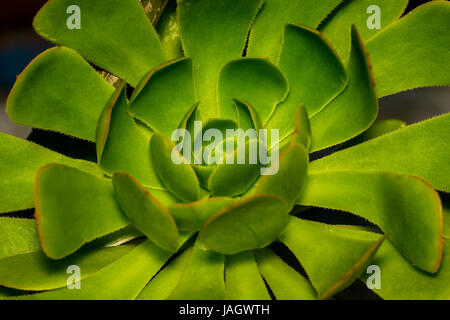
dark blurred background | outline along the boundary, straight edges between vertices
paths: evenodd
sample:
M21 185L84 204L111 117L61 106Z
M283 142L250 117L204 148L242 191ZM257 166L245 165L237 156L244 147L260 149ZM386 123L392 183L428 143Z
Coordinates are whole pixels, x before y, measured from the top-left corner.
M31 25L33 17L46 0L16 0L14 1L0 1L0 130L21 137L27 137L31 129L16 125L7 118L5 111L6 98L17 76L34 57L52 45L35 34ZM380 102L380 118L399 118L411 123L450 111L450 87L442 88L427 88L414 90L383 98ZM417 6L428 1L421 0L409 1L408 12Z

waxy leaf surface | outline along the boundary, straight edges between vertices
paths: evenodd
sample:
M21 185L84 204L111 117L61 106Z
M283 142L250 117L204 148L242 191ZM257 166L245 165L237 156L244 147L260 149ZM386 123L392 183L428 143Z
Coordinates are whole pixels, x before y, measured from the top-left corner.
M180 239L177 227L174 220L165 206L164 206L141 184L133 177L125 173L115 173L112 180L116 197L120 205L130 220L130 222L148 238L162 248L172 252L177 250Z
M450 114L446 114L412 125L358 145L335 153L331 155L312 162L309 167L309 173L350 170L367 170L388 171L413 175L421 177L438 190L450 192L450 168L447 163L450 156Z
M320 223L303 220L296 218L292 218L285 231L281 234L280 239L295 255L304 268L309 278L317 292L320 299L326 299L349 286L366 268L382 242L384 238L384 236L339 226L332 226Z
M33 60L18 78L8 98L7 107L8 116L17 123L32 127L56 131L91 141L95 140L96 127L99 116L114 90L86 61L73 50L62 47L56 47L46 51Z
M51 164L41 168L36 175L35 207L41 241L44 252L53 259L61 259L74 252L84 244L102 236L125 227L129 224L128 219L119 206L115 198L111 180L94 176L74 168L56 164Z
M199 235L202 242L209 248L215 251L225 254L235 254L247 250L262 248L268 245L276 239L289 221L288 210L286 203L281 197L273 195L258 195L245 198L222 210L217 213L208 220Z
M123 0L119 1L107 0L92 1L88 0L51 0L39 11L33 22L34 29L43 37L57 44L69 47L77 51L88 60L126 80L133 86L137 85L138 81L152 68L164 62L164 54L158 36L139 1L131 0ZM77 17L77 13L80 20L80 29L69 28ZM73 7L78 5L79 11Z

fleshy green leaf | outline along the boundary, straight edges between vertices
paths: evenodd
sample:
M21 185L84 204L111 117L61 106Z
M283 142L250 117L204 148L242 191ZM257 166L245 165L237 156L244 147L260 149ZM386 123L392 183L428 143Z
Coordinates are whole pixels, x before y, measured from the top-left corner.
M352 32L352 49L348 66L349 83L345 90L321 111L310 119L312 135L312 140L311 151L315 151L329 147L349 139L368 129L375 120L378 113L378 101L376 96L369 58L358 32L354 26Z
M274 253L270 249L266 248L267 249L255 250L254 253L259 270L273 293L278 300L317 300L317 295L311 284L300 274L285 263Z
M164 62L164 54L157 35L145 12L137 0L123 0L119 1L107 0L92 1L88 0L50 0L38 13L33 22L34 29L43 37L55 43L69 47L77 51L86 58L102 68L112 72L135 86L145 73L154 67ZM80 29L70 29L69 26L75 17L76 11L68 11L74 5L79 6L80 22Z
M193 59L195 80L198 90L200 104L199 108L204 119L217 118L218 113L217 98L217 86L219 71L228 60L239 58L242 54L250 26L255 16L261 0L224 0L220 1L200 0L177 0L178 6L177 10L185 55Z
M248 103L242 100L238 99L233 99L236 110L237 117L238 127L246 131L249 129L254 129L258 131L258 130L263 128L262 120L256 110Z
M120 205L129 218L132 224L152 241L162 248L174 252L178 247L180 238L177 227L174 220L168 210L148 191L135 179L131 176L125 173L115 173L112 180L116 197Z
M200 199L200 185L197 177L191 165L183 163L182 155L177 152L169 139L158 133L156 133L151 137L150 150L151 158L156 171L161 180L167 188L170 191L180 199L187 202L195 201ZM173 162L173 153L176 153L175 157L179 159L181 163L177 164Z
M442 216L440 199L437 193L427 184L417 177L381 172L365 172L349 171L347 172L334 172L314 174L309 174L304 190L298 203L304 205L308 205L335 209L350 212L361 216L378 225L385 232L401 253L415 265L429 272L437 272L442 254Z
M0 220L0 260L11 256L33 252L40 251L41 248L36 221L29 219L5 218L1 217Z
M0 284L7 287L24 290L37 291L54 289L66 286L67 281L70 275L66 272L69 266L75 265L80 268L80 281L88 278L97 272L120 258L131 250L134 246L120 246L112 248L108 248L84 250L78 252L68 258L56 261L49 258L42 252L35 252L17 255L6 258L0 260Z
M446 300L450 299L450 286L448 285L450 277L450 252L448 244L444 245L444 249L443 260L439 272L435 274L431 274L423 272L413 266L406 260L401 255L390 241L385 241L373 259L372 264L379 266L381 273L381 285L380 289L373 289L375 293L385 299L400 300ZM364 282L372 274L364 273L361 276Z
M168 265L159 272L142 291L137 298L137 300L166 300L174 290L178 284L186 269L187 264L188 265L192 255L192 247L185 251Z
M99 120L97 127L96 145L97 149L97 158L100 165L105 172L110 175L117 171L123 171L131 174L144 184L146 187L163 188L163 187L152 165L149 150L149 138L139 129L128 111L127 101L124 84L122 84L113 95L105 107Z
M35 172L42 166L48 163L60 163L75 167L87 172L98 175L102 174L98 167L93 163L81 160L75 160L54 152L35 144L12 136L4 133L0 132L0 170L0 213L15 211L34 207L33 191Z
M263 280L260 274L253 255L251 251L247 251L234 255L226 256L225 270L226 288L226 300L271 300Z
M350 140L349 140L341 146L341 149L348 148L364 142L381 136L392 132L399 129L406 127L406 123L403 121L395 119L381 119L383 120L378 120L374 122L370 128L361 134Z
M185 58L164 64L150 71L141 81L137 87L133 92L130 105L130 112L137 118L145 123L151 128L163 134L168 137L171 137L173 131L179 127L185 116L197 101L193 80L192 67L191 60ZM176 89L176 94L173 93Z
M7 111L10 118L17 123L32 127L53 130L91 141L95 141L95 130L98 119L104 106L113 92L113 88L85 61L75 52L67 48L57 47L46 51L33 60L18 78L9 96L7 104Z
M19 299L40 300L124 300L135 299L149 281L159 270L170 257L170 253L160 248L151 242L147 241L136 247L130 252L85 280L81 282L81 288L78 290L71 290L67 288L63 288L33 295L16 297Z
M450 52L447 47L450 40L450 3L446 1L433 1L419 7L372 38L367 44L367 48L374 66L373 70L377 87L378 96L381 97L402 91L419 87L446 85L450 85L450 64L446 62L450 61Z
M349 170L366 170L389 171L413 175L421 177L428 182L435 188L439 190L450 192L450 169L448 162L450 155L450 114L446 114L429 120L406 127L348 149L340 151L311 163L309 169L309 173Z
M303 105L301 105L297 110L295 118L295 129L293 135L291 139L292 143L298 144L304 147L308 152L311 144L311 131L310 124L308 116L306 109Z
M241 58L228 62L222 69L219 78L218 92L219 100L219 115L221 118L237 120L236 113L236 108L233 101L236 98L245 101L255 109L263 124L265 123L274 110L276 105L287 96L289 84L286 78L282 72L272 63L268 60L263 58Z
M278 196L272 195L256 195L238 201L232 205L223 209L210 218L206 223L200 232L200 239L207 247L215 251L225 254L235 254L243 251L265 247L275 240L289 221L288 209L284 200Z
M289 81L290 91L289 95L286 100L279 105L272 117L268 122L267 127L281 130L279 135L281 139L292 133L294 126L294 115L300 105L304 105L310 118L316 114L340 93L345 87L348 81L345 69L341 61L334 50L323 36L317 31L301 26L289 24L285 29L285 38L281 53L279 64L280 69L285 73Z
M351 45L351 27L354 23L360 32L362 40L367 40L388 26L393 22L399 18L407 6L408 0L349 0L342 3L332 15L326 19L319 29L332 44L343 61L347 62L350 56ZM369 28L371 21L371 17L375 12L367 10L373 5L379 6L379 12L381 21L380 28Z
M233 204L236 200L231 198L221 197L214 197L205 199L190 203L178 203L167 208L175 220L177 225L180 230L195 231L199 231L208 219L216 213L225 208Z
M259 140L253 139L247 142L239 144L234 152L226 156L225 163L217 165L209 177L208 186L214 196L229 196L231 197L239 195L245 192L254 182L259 177L261 170L261 165L257 154L253 160L251 155L256 153L260 147ZM238 162L241 156L243 161Z
M279 54L283 39L283 30L287 22L307 26L311 28L316 28L319 24L342 0L321 0L319 5L316 0L291 1L280 0L265 0L263 6L256 19L252 28L249 41L248 56L268 56L273 62L278 62Z
M292 208L299 197L303 187L307 173L308 163L308 153L304 147L295 143L293 143L281 153L276 162L269 170L269 174L261 178L256 189L256 194L270 194L279 196L286 201L289 210Z
M314 222L298 219L293 217L283 233L281 234L280 239L295 255L304 268L309 278L316 290L320 299L326 299L344 289L352 283L366 268L379 247L383 241L385 237L371 233L340 226L332 226Z
M224 256L218 253L216 253L205 248L197 241L195 245L189 262L186 267L186 269L177 286L168 298L171 300L221 300L225 298L224 269Z
M73 168L57 164L50 164L41 168L36 175L35 197L36 207L36 214L42 246L46 254L53 259L61 259L74 252L84 244L99 237L120 229L129 224L127 217L120 208L114 196L114 192L111 180L97 177Z

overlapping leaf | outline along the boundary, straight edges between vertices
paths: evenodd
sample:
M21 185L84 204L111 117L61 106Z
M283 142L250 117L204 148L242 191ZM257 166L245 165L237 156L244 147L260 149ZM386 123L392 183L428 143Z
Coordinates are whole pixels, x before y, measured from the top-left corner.
M285 263L273 252L267 248L254 251L255 256L259 270L273 293L276 299L283 300L317 300L317 294L312 286L306 278L305 278Z
M239 58L243 51L250 26L255 16L261 0L249 0L245 1L235 0L211 1L206 0L177 0L178 6L177 10L185 55L193 59L195 82L197 84L200 103L199 108L205 120L212 118L217 118L218 113L217 98L217 86L219 71L228 60Z
M128 219L119 206L115 198L112 184L110 180L94 176L76 169L62 165L50 164L40 169L37 174L35 198L36 206L36 214L42 246L46 254L53 259L63 258L72 253L86 243L99 237L120 229L130 224Z
M128 104L125 91L125 86L123 83L115 92L105 107L99 120L97 127L96 143L97 151L97 156L99 164L106 173L110 175L117 171L123 171L131 174L148 187L163 188L163 187L152 165L149 149L149 138L143 133L139 129L131 116L128 112Z
M380 226L403 255L415 265L429 272L437 272L442 255L442 209L438 194L427 184L415 177L383 172L369 172L347 171L310 174L300 200L299 204L336 209L350 212L359 215Z
M378 101L376 96L369 58L358 32L355 27L352 30L352 50L348 66L349 84L343 92L320 112L311 119L312 142L311 147L311 151L316 151L339 143L349 139L368 129L375 120L378 113Z
M215 251L225 254L233 254L248 250L265 247L275 240L289 221L288 210L286 203L281 197L273 195L267 195L263 194L245 198L218 212L208 220L202 229L199 236L202 242L209 248Z
M164 54L155 31L145 12L138 1L132 0L115 1L111 0L101 0L93 2L89 0L51 0L39 11L34 20L33 25L36 31L45 38L55 43L74 49L90 61L126 80L135 87L141 78L151 69L164 62ZM80 29L73 29L69 28L70 23L78 12L80 22ZM74 6L78 6L80 12L72 11Z
M368 0L346 0L320 25L319 29L332 44L342 59L347 62L350 56L351 42L351 26L355 25L360 32L362 39L366 40L372 37L398 19L406 8L408 0L380 0L376 1ZM376 25L374 20L380 18L380 26Z
M4 133L0 132L0 170L0 213L15 211L34 207L33 189L35 173L42 166L48 163L59 163L75 167L87 172L97 175L102 175L101 170L93 163L81 160L72 159L52 151L30 142L20 139Z
M113 92L113 88L85 61L75 52L70 49L62 47L58 47L47 50L40 55L25 69L16 82L14 87L9 96L7 104L7 111L10 118L17 123L33 127L58 131L84 139L94 141L97 121L103 108Z
M149 72L140 82L133 92L130 105L130 112L137 118L147 124L151 128L163 134L168 137L171 137L173 131L179 127L184 117L197 101L193 80L192 67L192 63L190 59L180 59L162 65ZM176 87L176 96L172 93Z
M116 197L120 205L134 226L155 243L161 247L169 251L175 251L178 247L180 239L177 227L174 220L167 209L154 197L135 179L126 173L115 173L112 180Z
M363 271L368 265L381 244L384 238L383 236L362 231L336 226L331 226L315 222L293 218L285 230L280 236L280 240L295 254L308 274L309 278L317 292L320 299L326 299L349 286Z
M450 84L450 66L447 62L450 58L450 52L448 48L450 37L448 30L450 26L450 3L446 1L432 1L416 9L369 40L367 46L371 58L378 96L381 97L402 91L419 87L446 85Z
M263 279L260 274L253 255L251 251L247 251L234 255L226 256L225 272L226 286L226 300L269 300L270 298L269 293L268 293Z
M308 172L313 173L348 170L366 170L389 171L420 176L438 190L450 192L450 169L446 160L450 159L450 118L450 114L440 116L406 127L348 149L340 151L311 163Z
M263 5L252 28L249 43L248 54L252 56L266 56L278 63L279 54L283 39L283 30L286 24L289 23L304 25L315 29L319 24L342 0L322 0L319 6L315 0L290 1L278 0L265 0Z

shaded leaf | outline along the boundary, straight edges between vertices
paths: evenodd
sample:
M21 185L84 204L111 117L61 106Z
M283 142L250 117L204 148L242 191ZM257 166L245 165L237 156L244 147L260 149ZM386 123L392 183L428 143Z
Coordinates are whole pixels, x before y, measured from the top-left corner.
M288 210L286 203L281 197L273 195L257 195L251 197L245 198L236 202L230 206L223 209L210 218L206 223L200 232L199 236L202 242L209 248L215 251L225 254L235 254L247 250L262 248L268 245L276 239L289 221Z
M113 176L112 181L116 197L120 205L129 218L131 223L149 239L162 248L172 252L177 250L180 239L177 227L173 218L165 206L164 206L133 177L125 173L116 172Z
M347 172L334 172L315 174L310 174L298 204L330 208L350 212L361 216L378 225L385 232L401 253L415 265L429 272L437 272L442 254L442 209L438 194L427 184L417 177L381 172L367 172L349 171Z
M381 136L392 132L399 129L406 127L406 123L403 121L395 119L380 119L382 120L377 120L373 123L369 129L352 139L345 142L340 148L341 149L348 148L364 142Z
M164 55L157 35L151 23L139 2L134 0L123 0L119 1L103 0L93 2L89 0L52 0L47 2L34 18L33 25L36 31L45 38L55 43L69 47L75 50L92 62L126 80L134 86L151 69L164 61ZM68 21L74 12L65 14L71 5L77 5L80 9L80 18L81 22L80 29L68 29Z
M66 286L70 273L67 272L68 267L74 265L79 266L81 280L88 278L108 265L119 259L133 248L133 246L120 246L113 248L103 248L92 250L82 250L67 258L55 261L48 258L41 252L34 252L17 255L0 260L0 284L7 287L24 290L37 291L54 289Z
M245 1L235 0L212 1L206 0L177 0L178 5L177 10L185 55L193 59L195 80L198 90L200 104L199 108L204 119L217 118L218 113L217 98L217 83L220 70L225 63L232 59L238 58L242 55L248 32L261 0L249 0Z
M317 300L317 295L314 289L307 279L300 274L285 263L274 253L270 249L266 248L266 249L255 250L254 253L259 270L273 293L278 300Z
M236 98L245 101L254 108L257 114L259 114L262 124L264 124L275 109L275 106L287 96L289 84L286 78L282 72L273 63L266 59L262 58L242 58L228 62L220 72L218 88L219 114L221 118L237 120L236 113L236 108L233 101Z
M184 56L182 45L182 41L180 32L178 19L176 11L176 6L174 2L167 4L157 25L156 30L159 36L162 47L165 54L166 60L171 60L180 58Z
M198 179L192 166L183 162L182 155L177 152L169 139L158 133L156 133L151 137L150 148L150 152L153 164L158 175L168 190L180 199L187 202L195 201L200 199L200 185ZM179 165L173 162L173 152L180 161Z
M350 56L351 45L351 29L352 25L356 26L360 32L362 40L366 40L372 37L398 19L406 8L408 0L349 0L342 3L333 14L329 16L319 28L319 29L332 44L343 61L347 62ZM380 29L376 28L369 28L372 19L370 18L376 13L367 10L373 5L379 6L380 12Z
M248 50L248 55L253 56L268 56L273 62L278 62L279 54L283 39L283 30L287 22L307 26L314 29L342 0L321 0L320 5L314 0L291 1L279 0L265 0L263 5L255 21L251 31Z
M187 265L184 273L174 290L168 298L171 300L221 300L225 298L224 269L224 256L218 253L216 253L205 248L197 241L195 245L188 264Z
M430 183L435 189L450 192L450 169L446 160L450 159L450 118L450 113L429 120L406 127L348 149L340 151L311 163L309 167L309 173L349 170L366 170L389 171L418 176Z
M378 113L378 101L376 96L369 58L358 32L354 26L352 32L352 50L348 67L349 83L345 90L320 112L310 119L312 135L312 140L311 151L315 151L329 147L349 139L368 129L375 120Z
M308 116L306 109L303 105L300 105L296 112L295 121L295 129L293 135L291 139L292 143L298 144L304 147L308 152L311 144L311 131L310 124Z
M253 255L251 251L246 251L235 255L226 256L225 268L226 290L226 300L270 300L270 297L264 282L260 274Z
M340 226L331 226L320 223L303 220L293 217L283 233L280 236L280 240L293 252L304 268L309 278L317 292L320 299L326 299L330 297L349 286L366 268L384 239L384 236Z
M372 263L380 267L381 273L381 288L372 290L384 299L401 300L446 300L450 299L450 286L448 285L450 277L450 252L448 244L444 245L444 249L443 260L439 272L435 274L430 274L422 271L414 267L406 260L401 255L390 241L385 241L373 259ZM364 282L371 274L364 273L360 276Z
M381 97L402 91L419 87L445 85L450 85L450 66L447 62L450 58L448 47L450 40L450 3L446 1L432 1L419 7L372 38L367 42L367 49L370 53L377 89L378 96Z
M170 253L160 248L151 242L147 241L136 247L130 252L85 280L81 281L81 288L78 290L72 290L64 288L26 296L20 296L16 299L31 300L126 300L135 299L145 286L170 257Z
M94 176L77 169L57 164L50 164L41 168L36 175L36 189L35 194L36 210L35 214L38 222L41 242L44 252L53 259L61 259L74 252L84 244L99 237L120 229L128 225L128 220L116 201L112 184L110 180Z
M171 138L173 131L179 127L185 116L197 101L193 80L192 67L192 60L184 58L166 63L150 71L140 82L133 92L130 105L130 112L137 118L142 121L154 130L160 132L166 136ZM176 89L176 94L173 93Z
M190 203L182 203L173 205L167 208L175 220L177 225L180 230L199 231L210 217L224 208L233 204L236 200L231 198L221 197L213 197Z
M5 218L1 217L0 220L0 259L2 259L16 255L40 251L41 247L38 232L36 221L29 219Z
M303 146L296 144L295 140L291 145L282 152L276 161L269 170L268 174L261 178L258 183L256 189L256 194L272 194L280 197L286 201L289 210L292 208L299 197L304 184L307 173L308 163L308 153Z
M164 300L168 298L178 284L185 271L188 264L191 258L192 254L192 247L182 253L176 259L171 262L156 275L142 291L137 298L137 300Z
M95 141L95 130L98 119L104 106L113 92L113 88L85 61L75 52L70 49L62 47L56 47L46 51L33 60L18 78L9 96L7 103L7 111L10 118L17 123L37 128L53 130L91 141Z
M146 187L163 188L162 184L153 168L149 150L149 142L150 138L139 129L128 111L127 101L125 89L125 84L121 84L117 89L105 107L99 120L97 127L96 145L97 151L97 157L99 164L106 173L110 175L117 171L123 171L131 174L142 182Z
M102 173L95 163L82 160L75 160L47 149L35 144L4 133L0 132L0 170L0 213L15 211L34 207L33 191L35 172L42 166L48 163L59 163L68 165L96 175L102 175Z
M240 143L233 153L226 155L226 158L223 163L217 165L209 177L208 186L214 196L229 196L231 197L239 195L245 192L254 182L260 175L262 165L260 164L258 153L260 146L259 140L253 139L244 143Z

